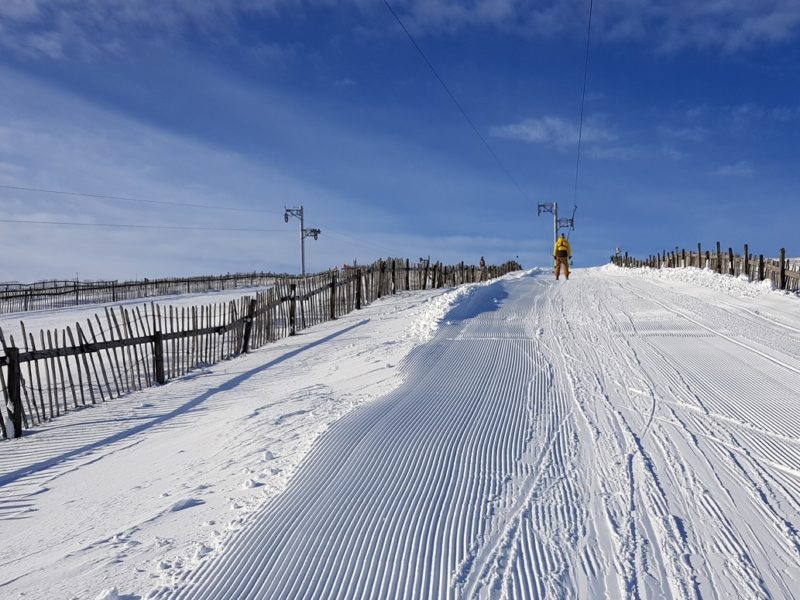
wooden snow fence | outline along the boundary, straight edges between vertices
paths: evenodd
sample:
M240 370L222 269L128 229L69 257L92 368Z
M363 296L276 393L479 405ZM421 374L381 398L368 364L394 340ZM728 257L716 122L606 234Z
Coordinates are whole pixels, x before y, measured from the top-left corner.
M60 308L89 304L118 302L158 296L175 295L230 290L246 287L266 287L272 285L276 279L284 276L267 273L251 273L183 278L175 278L120 282L116 281L97 281L89 282L67 281L47 281L30 284L0 284L0 314Z
M230 302L186 307L163 306L152 302L135 308L108 307L82 324L32 333L20 322L19 340L0 331L0 344L4 353L0 358L0 384L5 402L0 409L0 427L4 438L20 437L24 431L67 412L103 402L186 375L189 371L229 359L304 329L349 313L383 296L399 292L445 287L492 279L522 267L512 262L483 269L467 265L446 266L424 262L412 266L408 260L390 259L365 267L333 271L305 277L284 277L274 280L271 289Z
M698 242L696 250L677 249L649 256L645 259L637 259L626 254L611 257L611 262L617 266L632 268L640 267L659 268L682 268L693 267L712 270L717 273L738 276L745 275L752 281L761 281L770 280L776 289L800 292L800 264L792 262L786 258L785 248L779 250L777 259L765 258L763 254L757 255L750 254L748 244L744 245L742 254L736 253L730 246L725 252L718 241L715 249L704 249Z

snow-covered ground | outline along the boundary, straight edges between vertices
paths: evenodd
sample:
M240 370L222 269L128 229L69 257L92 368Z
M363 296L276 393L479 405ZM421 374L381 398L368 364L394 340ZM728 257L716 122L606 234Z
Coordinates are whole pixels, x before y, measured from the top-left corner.
M215 554L231 532L241 527L253 510L284 489L296 467L328 425L361 404L387 393L403 381L397 366L414 346L427 341L452 303L486 284L478 284L451 291L428 291L387 298L350 315L266 347L247 356L197 371L189 377L63 416L24 438L0 443L0 598L96 598L115 586L124 591L123 598L138 598L164 588ZM24 314L26 323L50 328L92 315L96 307ZM195 297L195 302L228 300L224 294ZM174 304L191 302L182 297L168 300Z
M59 309L9 313L0 315L0 325L8 342L9 335L14 336L16 342L21 345L21 335L20 321L24 321L27 331L38 334L39 330L61 328L79 321L84 324L87 319L93 319L96 314L103 315L105 307L117 307L122 306L128 309L138 307L143 311L149 309L151 303L159 304L163 306L186 307L214 304L236 300L248 295L253 296L260 291L270 289L267 287L256 287L214 292L158 296L112 303L90 304Z
M569 282L554 282L550 273L530 272L449 292L407 293L179 381L63 417L26 439L0 443L0 596L4 598L176 598L196 600L230 598L674 598L790 598L796 596L800 575L800 299L753 284L702 272L603 269L577 269Z

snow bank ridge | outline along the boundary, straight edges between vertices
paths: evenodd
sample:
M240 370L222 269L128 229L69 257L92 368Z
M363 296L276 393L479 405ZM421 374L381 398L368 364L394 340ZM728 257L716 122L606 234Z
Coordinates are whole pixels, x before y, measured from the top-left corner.
M431 339L438 329L445 317L456 304L473 294L477 289L500 282L516 279L529 275L540 272L541 268L511 272L499 278L487 281L460 286L430 299L425 306L425 310L413 321L406 334L416 342L423 343Z
M700 269L696 267L657 269L644 267L624 268L612 264L608 264L598 269L605 272L624 273L644 278L684 282L739 297L759 297L767 294L788 295L793 295L792 292L777 290L770 278L760 282L754 282L744 275L736 277L725 274L720 274L708 269Z

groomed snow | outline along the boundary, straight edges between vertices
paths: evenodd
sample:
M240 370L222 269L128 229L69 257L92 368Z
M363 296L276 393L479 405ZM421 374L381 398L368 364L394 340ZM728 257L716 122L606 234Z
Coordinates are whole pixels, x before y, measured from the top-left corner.
M25 440L0 443L0 595L4 598L176 598L193 600L266 598L598 598L795 597L800 568L800 299L700 272L705 285L676 270L650 272L606 267L576 270L569 282L555 282L549 273L530 272L451 291L405 294L185 379L59 419Z
M452 304L486 283L456 289L401 294L243 357L194 372L186 378L60 417L22 439L0 442L0 598L139 598L166 588L217 553L231 533L244 525L254 509L282 491L318 436L349 411L392 390L403 381L397 366L413 347L428 340ZM57 326L91 313L95 306L25 315L25 320L46 326ZM218 300L221 295L202 296L201 301Z

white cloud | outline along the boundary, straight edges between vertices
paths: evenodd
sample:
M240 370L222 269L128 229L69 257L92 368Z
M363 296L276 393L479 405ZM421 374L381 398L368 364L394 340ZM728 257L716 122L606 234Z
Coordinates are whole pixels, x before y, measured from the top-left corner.
M664 51L676 51L691 47L735 52L748 49L758 44L787 42L795 38L800 28L800 4L795 0L768 0L757 2L750 0L715 0L707 3L694 0L606 0L595 4L593 19L593 39L608 42L636 40L648 40ZM489 25L522 35L551 37L567 33L577 35L585 32L588 3L584 0L409 0L403 2L397 0L397 4L418 30L452 30L467 26Z
M721 166L713 171L712 174L714 175L726 177L752 177L755 171L749 161L743 160L736 163Z
M568 148L577 144L579 132L577 124L556 116L546 116L539 118L528 118L518 123L492 127L489 133L494 137L525 142L552 145L562 149ZM608 142L618 139L614 131L585 122L582 133L582 139L585 143Z
M56 59L66 55L86 56L124 46L123 39L178 37L189 31L221 32L233 30L241 17L262 16L280 19L286 15L318 8L340 10L349 7L388 24L383 3L367 0L162 0L155 4L150 0L3 0L0 5L0 42L8 51ZM599 42L646 41L664 51L675 52L689 47L737 52L763 44L788 42L796 38L800 25L800 3L796 0L716 0L710 3L691 0L606 0L595 7L593 39ZM528 37L580 36L585 30L587 8L585 0L394 0L394 8L416 33L455 31L467 27L490 27Z

